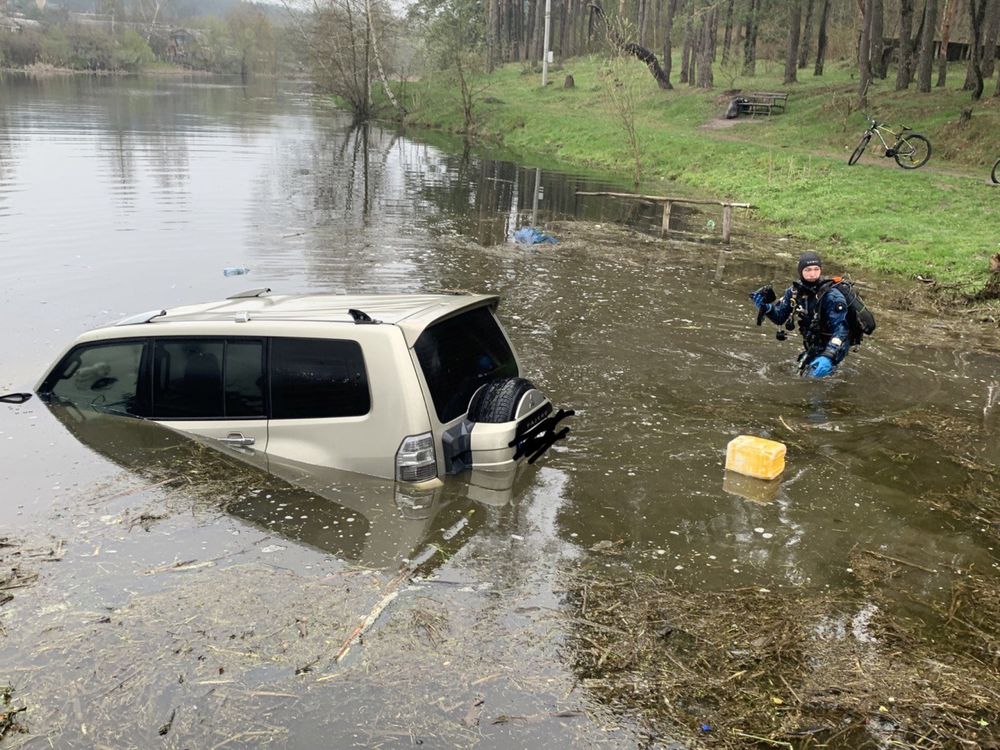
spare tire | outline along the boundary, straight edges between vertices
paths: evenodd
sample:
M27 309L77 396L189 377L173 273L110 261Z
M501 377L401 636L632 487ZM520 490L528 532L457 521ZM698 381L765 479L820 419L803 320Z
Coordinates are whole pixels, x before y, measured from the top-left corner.
M508 377L493 381L483 386L474 394L470 404L468 417L472 422L495 423L511 422L517 418L517 408L523 396L530 391L534 389L534 385L526 379L518 377Z

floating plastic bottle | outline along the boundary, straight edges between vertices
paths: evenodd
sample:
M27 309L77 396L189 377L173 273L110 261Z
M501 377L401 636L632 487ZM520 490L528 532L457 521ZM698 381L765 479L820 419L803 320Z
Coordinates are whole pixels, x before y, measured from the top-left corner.
M223 269L223 273L225 277L244 275L249 273L250 269L243 266L237 267L227 267Z

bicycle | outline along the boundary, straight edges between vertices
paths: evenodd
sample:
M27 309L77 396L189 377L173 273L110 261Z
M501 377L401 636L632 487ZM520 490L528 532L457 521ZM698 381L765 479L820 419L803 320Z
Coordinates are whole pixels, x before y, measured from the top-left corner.
M991 179L994 184L1000 184L1000 160L999 158L993 166L991 173Z
M856 164L865 150L873 135L878 137L884 149L884 156L888 158L895 158L896 163L903 169L915 169L921 167L929 160L931 153L931 145L927 138L914 132L907 126L902 126L898 132L892 130L883 123L878 122L873 118L867 117L869 124L858 145L848 160L849 165ZM891 147L882 133L888 134L893 141ZM998 171L995 165L994 172Z

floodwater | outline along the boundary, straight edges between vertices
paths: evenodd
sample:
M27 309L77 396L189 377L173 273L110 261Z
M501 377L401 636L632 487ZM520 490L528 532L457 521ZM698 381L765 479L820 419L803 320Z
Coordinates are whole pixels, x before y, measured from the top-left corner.
M0 532L25 583L0 610L0 682L9 681L27 733L7 735L12 747L172 747L637 746L646 736L639 722L590 696L574 672L561 573L582 568L651 573L699 591L756 587L856 590L850 559L858 548L907 562L927 600L943 597L956 570L998 575L996 517L955 511L993 494L992 473L999 459L1000 346L995 331L941 324L928 314L879 309L887 283L862 278L880 329L828 382L801 380L794 365L798 344L756 326L747 293L763 283L788 280L800 247L749 232L739 217L735 245L723 248L711 213L683 214L684 225L705 240L661 240L650 232L656 211L574 194L579 190L625 190L614 179L518 164L443 137L361 128L293 85L244 87L225 81L6 77L0 81L0 392L28 390L66 343L85 330L142 310L212 300L255 286L285 292L410 292L460 289L501 295L500 313L532 380L559 405L576 408L571 435L508 487L481 486L462 476L423 496L408 496L383 481L289 464L265 474L149 424L82 420L39 403L0 407ZM724 446L739 433L768 436L788 444L788 465L780 481L767 486L724 475ZM512 230L533 220L549 225L561 244L524 249L507 240ZM345 651L357 626L370 614L375 624ZM225 266L248 266L246 277L223 277ZM647 193L678 193L676 186L654 184Z

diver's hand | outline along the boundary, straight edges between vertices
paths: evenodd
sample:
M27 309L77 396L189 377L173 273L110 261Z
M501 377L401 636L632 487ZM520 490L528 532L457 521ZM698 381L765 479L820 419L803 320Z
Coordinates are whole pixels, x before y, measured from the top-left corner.
M821 356L811 362L807 369L807 373L810 377L821 378L830 374L833 370L833 362L829 357Z
M772 307L772 304L766 302L763 292L757 291L750 294L750 298L758 309L760 309L765 313L770 311Z

